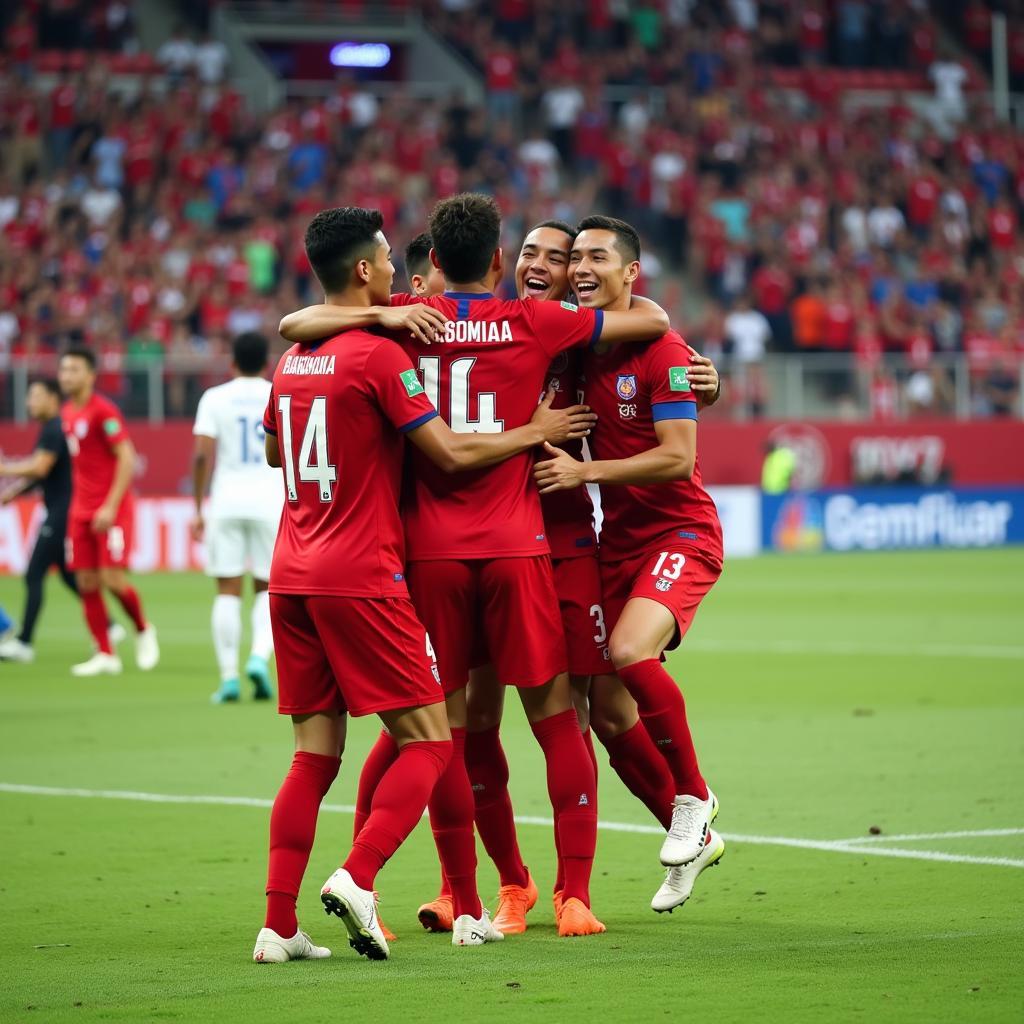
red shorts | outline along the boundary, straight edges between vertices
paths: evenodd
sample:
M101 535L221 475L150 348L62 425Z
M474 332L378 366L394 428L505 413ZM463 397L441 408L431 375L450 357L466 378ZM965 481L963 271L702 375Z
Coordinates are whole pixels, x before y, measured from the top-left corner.
M568 658L568 671L574 675L587 676L605 673L611 670L607 645L607 633L602 604L600 565L594 555L583 557L553 560L553 570Z
M609 563L601 563L601 580L607 631L612 633L627 601L632 598L648 598L666 607L673 615L677 624L677 634L665 649L670 650L676 648L690 626L701 601L717 580L722 569L691 549L669 547L649 550L631 558Z
M278 677L280 714L300 715L331 710L347 711L357 717L388 710L417 707L443 701L431 642L408 597L378 599L321 595L270 594L270 608Z
M487 651L502 683L528 688L543 684L566 669L566 652L550 558L543 556L480 560L440 560L408 563L407 579L412 599L432 638L446 695L467 685L470 668L482 663L483 651Z
M134 510L132 501L123 501L113 525L104 533L98 534L93 531L91 524L91 516L73 516L69 519L65 541L65 560L70 570L96 570L104 568L127 568L131 551L134 531Z

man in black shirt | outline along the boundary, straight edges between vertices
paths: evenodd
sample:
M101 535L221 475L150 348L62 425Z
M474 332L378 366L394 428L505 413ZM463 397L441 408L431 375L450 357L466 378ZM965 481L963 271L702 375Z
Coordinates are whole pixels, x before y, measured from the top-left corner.
M41 486L46 513L25 574L26 600L21 632L0 642L0 660L27 662L33 661L32 636L42 604L44 579L51 566L57 567L66 585L77 594L74 575L66 568L64 542L71 492L71 476L70 459L59 416L61 397L56 380L37 380L30 385L27 397L27 407L32 418L42 424L33 455L25 459L0 464L0 477L18 477L21 481L0 499L5 504L36 486Z

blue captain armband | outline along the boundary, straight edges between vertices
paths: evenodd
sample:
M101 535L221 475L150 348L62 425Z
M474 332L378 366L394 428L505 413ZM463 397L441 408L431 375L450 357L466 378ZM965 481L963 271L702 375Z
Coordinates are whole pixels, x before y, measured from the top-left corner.
M697 420L698 416L696 402L690 401L681 401L677 402L664 402L652 404L651 408L653 421L658 422L663 420L682 419Z

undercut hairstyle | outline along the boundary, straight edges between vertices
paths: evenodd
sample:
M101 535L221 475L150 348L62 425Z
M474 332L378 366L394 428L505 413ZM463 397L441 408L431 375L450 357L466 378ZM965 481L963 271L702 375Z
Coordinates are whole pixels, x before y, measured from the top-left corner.
M490 268L494 253L500 245L501 219L497 205L491 197L477 193L463 193L438 202L432 211L429 223L430 233L439 264L447 281L458 283L472 283L482 280Z
M404 261L407 275L411 282L412 275L426 276L430 270L429 252L433 245L430 233L424 232L414 237L408 244L404 252Z
M61 359L68 357L81 359L86 362L90 369L95 372L97 366L97 362L95 354L91 349L84 347L74 346L66 349L60 355Z
M59 399L62 397L57 379L40 377L34 378L29 382L29 387L38 385L43 388L53 396Z
M578 226L577 233L581 233L586 230L603 230L612 232L615 236L615 244L625 264L640 260L641 246L639 234L633 226L620 219L599 215L593 215L582 220Z
M545 220L533 225L527 233L527 235L538 229L547 228L558 230L566 234L572 240L574 240L578 231L565 221L556 219Z
M376 235L382 230L383 218L380 211L355 207L324 209L312 219L305 232L305 249L314 273L326 293L339 292L348 286L355 265L362 259L372 259L378 242Z
M250 376L258 375L266 368L269 357L269 343L266 337L257 332L245 332L235 337L232 343L232 352L234 363L242 374Z

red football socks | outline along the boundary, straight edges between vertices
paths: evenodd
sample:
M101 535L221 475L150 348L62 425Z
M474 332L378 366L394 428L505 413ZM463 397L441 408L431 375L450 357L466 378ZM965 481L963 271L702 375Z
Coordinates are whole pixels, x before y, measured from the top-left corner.
M267 888L267 913L265 925L285 938L291 938L298 930L295 908L297 898L314 840L319 806L338 773L341 758L299 751L294 754L291 767L275 799L270 820L270 849Z
M483 845L498 870L500 884L526 886L529 878L518 845L512 805L508 789L509 771L507 761L500 741L499 726L490 729L468 733L466 737L465 759L475 805L475 822Z
M674 781L665 760L660 754L642 721L638 721L629 729L604 741L611 766L629 791L645 805L664 828L669 828L675 791Z
M384 775L374 793L369 817L343 866L361 888L371 890L377 873L411 832L419 820L438 781L447 768L452 756L452 742L447 740L410 742L401 747L397 758Z
M126 586L121 592L113 591L114 595L122 606L125 612L129 616L138 632L145 630L147 623L142 610L141 601L138 593L132 586Z
M398 756L398 745L386 730L382 730L366 758L358 780L354 821L353 841L357 838L368 818L374 793L385 773Z
M574 708L530 724L543 751L546 760L548 790L554 813L560 856L564 871L563 899L578 898L589 908L589 884L596 844L596 781Z
M697 759L686 717L685 702L677 684L656 659L650 659L618 669L619 677L636 702L644 725L669 768L677 795L688 794L706 800L708 795L706 785L698 767Z
M100 590L89 592L81 592L81 599L85 618L89 630L99 651L108 655L113 653L113 648L110 641L109 634L110 621L104 600Z
M456 918L468 914L479 920L482 913L476 882L476 869L477 865L473 824L474 801L465 761L466 729L452 727L452 756L447 768L435 787L428 804L432 831L443 869L443 878L447 882L453 902L453 913Z
M595 779L595 785L598 778L598 763L593 740L592 730L589 727L582 733L583 741L593 768Z

